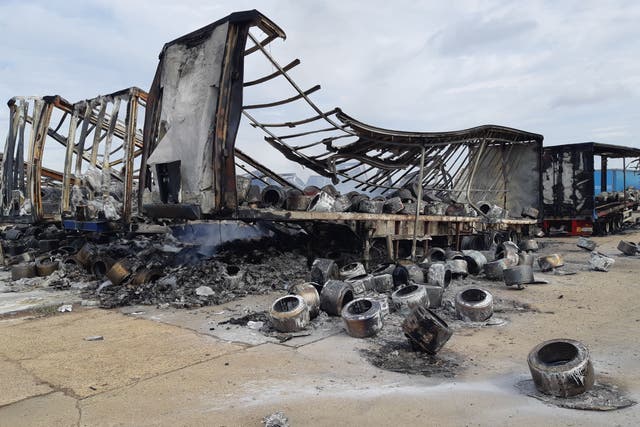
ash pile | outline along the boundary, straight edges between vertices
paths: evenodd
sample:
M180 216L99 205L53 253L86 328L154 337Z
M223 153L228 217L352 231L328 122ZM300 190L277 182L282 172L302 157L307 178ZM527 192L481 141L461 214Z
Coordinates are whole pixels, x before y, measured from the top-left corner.
M109 308L133 304L151 304L184 308L220 304L250 294L260 294L290 286L300 277L305 277L308 271L307 261L301 250L306 246L305 236L276 236L254 240L233 240L216 247L180 241L166 227L161 227L162 232L145 234L85 233L60 229L54 225L44 226L30 226L18 224L2 230L2 264L11 271L11 281L8 285L15 291L36 286L57 289L81 288L85 299L97 301L102 308Z

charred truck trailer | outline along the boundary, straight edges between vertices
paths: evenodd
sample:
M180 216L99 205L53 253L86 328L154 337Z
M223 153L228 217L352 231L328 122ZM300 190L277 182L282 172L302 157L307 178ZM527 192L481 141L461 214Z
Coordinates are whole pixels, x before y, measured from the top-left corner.
M159 65L148 93L134 88L72 104L59 97L17 98L10 101L10 129L4 154L2 180L2 212L6 219L31 221L62 220L66 227L97 231L116 225L128 229L141 219L188 221L232 220L294 226L316 236L315 243L343 234L355 237L366 258L376 250L388 258L425 253L430 241L458 248L472 248L503 239L514 239L539 221L538 213L541 209L541 183L542 135L494 125L449 132L412 132L387 130L360 122L338 109L322 109L310 97L320 86L303 89L293 80L290 71L301 63L297 58L282 65L270 54L269 43L286 37L283 30L256 10L235 13L166 44L160 54ZM350 182L355 190L341 195L333 185L302 188L258 161L264 151L254 145L245 151L235 145L241 119L247 121L277 153L334 183ZM243 102L247 91L275 82L285 83L285 89L263 91L280 98L251 104ZM251 75L248 57L272 71L266 75ZM256 188L251 179L269 181L265 189ZM57 158L62 170L49 170ZM268 118L287 117L278 123Z
M559 145L544 148L542 181L543 189L543 230L550 235L571 235L586 236L594 234L605 234L619 230L627 223L636 221L640 192L632 187L640 156L640 149L591 142L586 143ZM608 159L619 159L622 163L622 170L609 170ZM601 170L595 170L599 159ZM633 170L626 169L633 164Z
M451 132L409 132L388 130L364 124L338 109L324 110L310 98L320 88L319 84L303 90L292 78L290 71L301 63L297 58L282 66L266 46L274 40L286 36L278 26L257 11L237 13L164 45L149 94L145 122L141 182L139 194L142 212L149 217L201 219L231 218L247 222L265 221L293 224L326 242L341 234L353 235L362 246L365 261L377 247L391 260L409 253L424 252L431 239L440 238L453 247L472 245L479 232L490 238L514 237L538 221L542 135L491 125ZM265 142L288 159L334 182L354 182L356 190L340 195L333 186L300 188L256 161L260 148L245 151L236 147L236 136L241 118L263 133ZM286 84L286 89L274 93L280 98L252 104L243 103L244 93L276 79ZM269 177L273 183L259 193L236 173L244 171L250 177ZM255 60L265 61L272 74L252 76L244 61L249 55ZM288 117L280 122L272 122L269 117Z

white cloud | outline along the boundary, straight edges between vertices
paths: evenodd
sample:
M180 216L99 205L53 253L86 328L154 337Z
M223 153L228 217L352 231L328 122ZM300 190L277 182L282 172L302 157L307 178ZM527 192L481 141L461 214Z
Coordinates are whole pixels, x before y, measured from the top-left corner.
M303 61L292 73L303 89L320 83L324 89L312 97L326 110L338 106L358 119L381 127L410 130L453 130L492 122L544 134L546 143L553 144L599 139L603 142L639 146L634 137L640 130L639 87L640 79L640 4L632 1L603 2L597 1L550 2L463 1L459 2L356 1L262 1L155 1L107 0L58 2L15 0L0 3L0 23L6 36L0 39L0 99L6 100L14 95L59 94L73 101L135 85L147 90L155 72L157 57L164 43L233 12L257 7L285 30L288 40L270 45L271 52L284 64L297 57ZM280 154L264 148L263 134L245 125L239 136L240 146L259 151L275 170L291 168ZM246 103L291 96L281 81L246 93ZM311 115L298 104L264 114L274 119L293 119ZM247 75L256 77L270 68L251 61L247 65ZM0 108L0 137L6 133L7 108ZM596 129L609 127L623 130L604 132Z

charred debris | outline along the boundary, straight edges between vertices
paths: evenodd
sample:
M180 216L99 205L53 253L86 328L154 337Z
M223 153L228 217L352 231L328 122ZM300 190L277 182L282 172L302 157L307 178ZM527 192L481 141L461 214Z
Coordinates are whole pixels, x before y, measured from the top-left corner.
M320 254L328 254L341 264L360 260L368 269L380 262L424 258L433 249L485 249L504 240L514 240L533 231L539 215L542 135L494 125L449 132L408 132L383 129L362 123L337 108L325 111L310 98L320 85L304 90L292 79L290 71L301 63L296 59L282 66L265 47L286 34L273 22L255 10L236 13L163 45L149 92L133 87L73 103L60 96L16 97L9 100L9 128L2 159L0 208L5 225L3 245L4 261L20 277L53 272L55 267L75 263L99 280L108 280L112 286L102 286L105 293L119 294L107 306L167 299L195 303L174 290L184 287L179 279L162 282L159 269L184 268L199 284L194 268L204 258L224 259L223 264L211 264L203 275L224 278L227 267L243 269L244 258L229 264L218 244L238 239L273 239L260 257L272 250L282 254L295 241L305 269ZM288 159L313 171L330 183L302 186L258 162L255 154L236 148L236 136L241 118L264 135L264 141ZM286 82L294 96L257 104L243 105L243 92L276 79ZM245 60L251 55L258 56L276 71L254 79L245 79ZM268 123L266 112L294 103L306 114L281 123ZM215 288L217 303L241 292L228 283ZM157 280L165 284L151 298L141 289ZM116 287L139 287L135 292L115 292ZM259 245L239 243L238 248Z
M9 100L9 128L2 159L0 206L3 224L1 261L12 274L11 286L26 287L42 282L54 289L77 287L103 307L150 303L162 307L194 307L223 303L245 295L281 291L269 309L229 321L252 326L284 341L322 322L341 319L348 334L357 338L374 337L377 347L365 354L374 364L393 370L449 376L461 358L442 349L457 328L499 325L506 321L493 315L514 309L514 303L497 299L476 280L500 281L517 289L548 282L533 278L534 265L554 274L567 274L561 254L537 255L538 245L534 239L542 210L543 135L495 125L445 132L410 132L389 130L365 124L337 108L326 110L311 99L321 86L301 87L289 73L302 62L297 58L283 65L270 53L269 42L286 37L282 29L254 9L233 14L164 45L149 92L133 87L73 103L59 96L15 97ZM587 347L572 340L551 340L533 349L528 362L538 392L564 398L589 391L595 381ZM327 180L321 185L303 185L257 161L259 154L235 147L240 121L245 119L278 153ZM277 79L285 82L289 90L282 98L244 105L244 92ZM595 243L583 238L577 245L591 252L589 268L605 272L615 261L595 251ZM250 55L265 61L274 72L251 79L245 63ZM278 123L268 120L285 114L266 114L296 103L296 116ZM634 242L621 242L620 251L634 256L640 251Z

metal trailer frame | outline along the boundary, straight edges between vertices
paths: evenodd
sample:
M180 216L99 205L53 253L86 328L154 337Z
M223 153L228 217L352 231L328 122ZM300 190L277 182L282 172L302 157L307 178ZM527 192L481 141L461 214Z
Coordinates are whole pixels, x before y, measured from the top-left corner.
M595 156L601 157L601 188L607 188L607 159L623 159L623 181L628 167L634 164L637 170L640 159L640 149L596 142L585 142L544 147L543 152L542 182L543 188L543 230L548 234L559 234L587 236L594 234L605 234L620 229L624 222L634 221L630 213L638 208L638 200L630 197L625 180L623 185L624 191L621 199L612 200L605 204L596 205L594 160ZM628 159L635 159L628 163Z
M3 220L11 222L33 222L66 220L72 228L83 228L82 222L95 223L98 219L87 221L84 213L78 219L76 209L82 207L73 205L72 194L87 190L88 181L81 178L88 166L100 172L100 188L92 189L88 197L91 201L110 197L110 185L112 181L122 183L123 193L118 208L123 223L130 222L134 206L132 192L135 188L134 161L142 152L142 135L137 130L138 107L145 107L147 94L141 89L133 87L72 104L59 96L31 97L14 97L8 103L10 111L9 131L2 160L1 204ZM50 139L65 147L63 170L59 171L42 167L46 152L46 142ZM42 194L44 178L61 190L59 209L53 211L43 206ZM126 104L125 120L119 120L118 114L121 104ZM51 123L54 112L61 117L58 122ZM23 208L26 202L32 211L27 214ZM114 169L120 165L122 169L118 172ZM27 148L26 159L23 153ZM109 222L102 218L100 222Z
M149 94L135 87L71 105L59 97L32 98L38 107L31 117L15 105L20 99L10 100L11 122L3 163L2 209L16 220L15 189L23 188L34 207L29 219L35 222L51 218L42 210L41 177L49 172L42 168L43 149L48 136L66 147L63 172L52 171L50 175L62 184L60 215L67 227L94 230L101 218L85 221L84 201L74 203L74 194L87 190L88 203L102 202L105 213L114 182L123 182L121 213L123 225L132 221L135 182L138 177L137 211L152 217L184 219L234 219L244 221L294 222L311 231L320 224L344 225L360 239L366 256L374 241L384 239L390 259L399 256L399 241L411 240L411 257L416 258L419 241L425 248L432 236L444 236L453 247L463 247L465 235L486 231L506 231L509 236L524 232L537 221L520 215L524 209L541 207L540 186L542 135L501 126L487 125L454 132L409 132L384 129L361 123L338 108L323 110L309 96L321 88L318 84L304 91L288 73L301 62L298 58L283 66L264 48L275 39L286 37L284 31L257 10L233 14L164 45ZM249 208L238 195L236 170L254 169L283 186L297 187L255 159L255 155L234 147L238 126L243 115L255 129L265 132L265 141L288 158L336 182L352 181L363 192L388 193L409 186L416 191L415 211L404 214L325 213L282 211ZM295 91L292 97L251 105L243 105L243 90L280 77ZM301 101L313 115L281 123L270 123L260 119L260 111ZM473 212L438 215L423 215L423 194L473 206ZM251 81L244 81L244 57L259 52L275 71ZM26 163L28 176L21 179L24 123L33 124ZM509 219L490 217L477 206L484 201L513 213ZM98 185L82 175L86 164L101 171ZM142 136L136 132L137 105L146 106ZM49 124L53 109L61 110L64 116L55 127ZM180 120L192 120L200 133L191 133L189 126L180 127ZM124 121L117 119L121 102L128 103ZM135 177L134 160L140 155L140 170ZM253 27L265 34L261 39L250 32ZM111 151L112 139L121 139L119 147ZM184 96L185 91L199 97L195 102ZM296 128L297 132L284 134L279 130ZM122 163L121 174L113 168ZM116 150L123 154L114 159Z
M148 112L145 118L143 159L139 195L139 207L146 215L182 219L235 219L245 221L296 222L310 229L317 222L345 224L360 238L365 249L376 237L388 240L389 255L396 254L398 240L412 240L412 257L416 254L417 242L426 242L434 235L454 236L458 247L463 234L488 229L511 229L515 234L538 221L520 216L523 208L541 208L540 177L542 135L494 125L488 125L455 132L405 132L388 130L367 125L347 115L338 108L323 110L311 100L311 94L320 89L318 84L304 91L290 76L289 71L301 63L298 58L283 66L264 48L269 42L286 36L277 25L255 10L236 13L166 44L160 55L160 61L149 93ZM403 215L376 215L357 213L279 211L247 208L238 197L236 168L249 172L249 166L286 187L297 188L254 159L253 154L235 148L235 139L241 115L266 134L265 141L291 160L337 182L354 181L362 191L378 190L384 194L402 188L412 182L418 182L415 213ZM479 216L423 215L422 191L432 192L473 205ZM295 96L252 105L242 105L243 90L276 78L286 79ZM281 106L299 101L312 112L310 116L281 123L269 123L259 119L260 111ZM253 81L244 81L244 57L259 51L276 71ZM185 108L195 116L213 104L216 108L204 117L208 130L205 135L193 133L186 142L178 120L185 120ZM184 107L179 117L174 113L175 103L167 93L178 92L178 87L199 95L210 87L215 88L205 100ZM488 201L512 212L515 217L509 220L489 218L475 205L481 201ZM165 167L176 195L169 202L168 189L162 190L158 171L154 174L152 165ZM208 81L189 71L191 64L206 57ZM182 146L198 139L196 160L203 163L193 165L193 153L181 153ZM255 26L265 34L261 40L250 31ZM283 129L301 129L295 133L281 134ZM181 70L180 79L175 79L175 70ZM193 192L193 181L200 186ZM218 52L212 56L206 56L206 52ZM253 45L244 47L249 39Z

